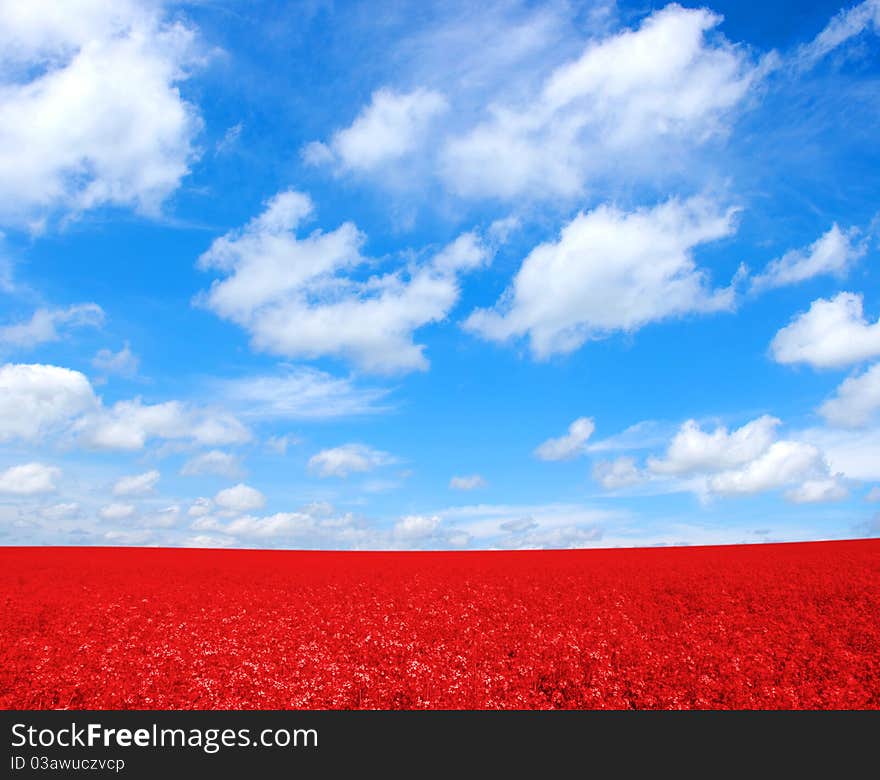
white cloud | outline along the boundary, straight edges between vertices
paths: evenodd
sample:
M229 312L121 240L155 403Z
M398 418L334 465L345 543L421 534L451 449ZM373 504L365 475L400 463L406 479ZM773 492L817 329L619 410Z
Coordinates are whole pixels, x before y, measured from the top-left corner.
M216 535L202 534L198 534L186 538L183 543L183 547L204 548L225 548L233 546L235 542L234 538Z
M863 373L849 377L838 387L835 396L824 402L818 411L830 424L846 427L860 427L869 424L880 408L880 363L872 366Z
M569 425L567 434L557 438L548 439L536 448L535 455L540 459L546 461L556 461L573 459L584 453L586 443L595 430L594 421L590 418L583 417L575 420Z
M51 521L55 522L78 515L80 512L80 505L76 502L63 502L44 507L40 511L41 516Z
M606 522L621 522L626 516L624 512L596 509L590 506L563 504L531 505L502 505L480 504L448 508L435 513L442 521L439 531L466 534L474 546L527 549L585 547L595 547L604 534Z
M323 450L311 457L308 462L308 469L322 478L331 477L345 478L352 473L364 473L395 462L395 458L385 452L377 450L362 444L351 443L336 447Z
M590 443L586 448L588 452L610 452L640 450L648 449L666 443L672 435L670 424L652 420L644 420L628 427L622 432Z
M734 301L733 289L711 289L707 272L697 266L692 256L695 246L732 234L734 209L723 211L705 198L692 198L683 202L673 199L649 209L624 212L607 204L577 216L563 228L558 241L540 244L527 255L510 286L493 309L476 310L467 320L465 327L487 339L500 342L528 334L532 354L539 359L576 350L588 340L604 337L616 331L633 332L649 323L681 315L732 309Z
M100 517L105 520L112 521L116 521L130 518L136 513L136 508L133 504L117 503L112 503L103 507L99 512Z
M239 142L244 126L243 122L239 122L228 128L221 139L215 144L215 152L217 155L226 153L236 147Z
M422 345L413 343L415 329L444 319L460 295L456 274L429 262L366 278L354 278L354 272L368 262L359 252L365 238L350 221L328 233L317 230L300 239L295 232L312 208L311 200L302 193L288 191L277 194L267 205L262 215L251 220L244 228L219 237L201 257L198 265L205 270L215 269L227 275L197 300L220 316L244 327L250 334L254 349L292 357L313 358L331 356L349 359L366 371L389 373L427 369ZM449 257L441 250L439 257Z
M247 516L235 519L223 528L224 532L237 536L269 538L283 536L292 536L306 532L315 528L315 520L311 515L299 512L284 512L264 517Z
M240 458L232 454L218 450L212 450L196 456L188 460L181 469L181 475L186 476L216 475L233 479L243 476L244 471L240 462Z
M848 479L863 481L873 481L880 480L880 426L853 429L838 429L823 427L804 430L797 434L798 439L815 445L822 451L832 473L839 474Z
M854 228L844 231L835 222L829 230L807 248L788 251L781 257L769 263L763 273L753 278L751 286L754 291L794 284L821 275L831 275L842 277L856 260L863 256L867 250L867 243L856 241L860 231Z
M17 439L33 443L51 434L72 436L82 446L99 449L138 450L153 438L193 445L213 446L246 443L252 434L236 417L222 410L202 408L178 401L147 405L139 398L118 402L110 407L103 406L86 377L80 372L56 366L37 364L6 364L0 368L0 441Z
M164 199L178 187L194 154L193 139L202 125L195 107L182 99L177 85L187 77L187 67L196 61L195 32L180 21L163 20L157 4L115 0L75 0L61 4L47 0L32 0L28 3L6 2L0 4L0 204L0 220L34 225L55 209L76 212L106 204L133 207L145 213L155 213Z
M449 488L457 490L463 490L467 491L486 487L488 483L482 476L478 474L464 476L453 476L450 481Z
M66 427L74 417L97 407L98 401L86 377L79 372L51 365L31 364L6 364L0 368L0 442L16 438L32 442Z
M266 502L265 496L258 490L242 483L240 483L232 487L221 490L215 495L213 502L224 510L234 513L241 513L255 510L263 507Z
M357 386L351 379L335 377L325 372L306 367L286 367L279 374L249 376L219 383L219 392L225 400L239 410L242 416L251 417L298 420L305 419L327 419L380 413L388 408L381 403L388 391L382 388Z
M648 468L653 474L677 476L723 470L749 463L765 452L776 438L776 429L781 420L765 415L750 422L731 432L726 427L720 426L710 433L704 432L695 420L686 420L671 442L663 459L652 457L648 459Z
M28 321L0 327L0 344L18 348L31 348L44 343L60 340L62 329L81 327L98 327L104 322L104 313L99 305L92 303L73 305L64 309L51 309L43 308L37 309Z
M788 500L803 503L835 499L840 495L841 479L853 476L835 462L825 448L803 432L782 440L777 437L778 419L766 414L730 431L724 425L705 432L695 420L685 421L671 440L662 456L649 456L642 471L634 458L626 457L596 464L593 476L607 489L614 489L645 481L661 492L693 492L703 500L716 496L750 495L789 487Z
M485 266L491 258L486 246L475 232L468 232L462 234L440 251L433 259L433 264L439 271L452 273L462 271L469 271ZM492 240L503 244L503 236L499 235Z
M131 350L127 341L118 353L108 349L101 349L91 361L93 367L104 374L110 374L131 377L138 373L139 359Z
M138 519L138 524L141 527L156 528L171 528L176 526L180 517L180 507L177 505L171 505L161 509L147 512Z
M422 143L432 121L449 109L443 94L421 88L408 93L398 93L386 87L373 92L370 104L363 109L351 126L336 132L328 145L317 143L308 144L303 151L306 161L314 165L336 160L342 168L357 171L371 171L412 152Z
M143 449L148 441L155 438L208 446L246 443L251 437L250 432L236 417L220 410L209 410L191 406L179 401L171 401L155 404L144 404L140 398L127 401L122 401L84 417L77 424L80 443L95 449L124 450L134 450Z
M176 505L160 511L134 512L126 518L124 533L133 530L166 529L149 537L150 541L164 545L195 544L193 537L203 537L210 546L284 547L298 549L453 549L472 546L517 548L595 546L603 536L602 520L625 520L626 513L592 509L588 507L559 505L537 506L505 506L483 505L412 514L400 517L392 524L338 511L327 503L313 503L294 510L265 515L237 508L210 513L213 503L206 499L198 504L210 511L189 516L189 537L179 523L180 509ZM103 529L97 528L94 532L104 535Z
M103 536L103 539L112 545L127 546L135 546L148 544L154 540L154 533L147 529L118 530L114 529L106 532Z
M5 254L3 244L5 237L4 233L0 230L0 292L8 294L13 294L17 291L18 286L14 278L14 266L12 260Z
M480 196L541 198L580 195L589 179L617 172L629 165L656 166L665 146L684 150L726 130L728 114L739 105L762 71L751 64L744 49L732 46L717 35L706 36L722 19L707 9L689 9L673 4L646 17L637 30L625 30L588 44L580 57L557 68L536 92L514 104L489 104L490 117L464 134L448 141L442 154L444 176L454 191L467 196Z
M195 500L188 510L187 514L192 517L200 518L210 514L213 507L213 503L210 499L203 497L195 499Z
M752 494L776 489L786 485L813 477L819 478L828 471L818 448L802 442L784 440L775 442L762 454L740 468L721 472L710 477L708 481L708 486L711 492L722 495Z
M880 502L880 487L874 486L868 493L865 497L865 500L871 502Z
M819 34L815 39L798 50L796 60L803 67L809 67L838 47L867 30L880 34L880 0L865 0L858 5L840 11Z
M11 467L0 473L0 493L18 495L32 495L55 492L56 488L55 482L61 473L60 469L40 463L34 462Z
M266 441L266 447L274 453L282 456L286 454L289 447L294 446L303 442L300 438L291 434L270 436Z
M860 534L869 537L880 537L880 513L876 514L870 519L858 525Z
M152 492L160 479L160 472L154 469L141 474L121 478L115 484L113 488L113 494L117 496L137 495L141 495Z
M266 516L245 514L225 521L213 516L201 516L191 524L192 530L209 534L222 534L222 538L231 540L232 544L239 546L242 542L253 545L253 540L258 540L262 546L291 546L301 549L335 549L346 548L377 549L388 548L393 537L392 531L369 526L359 521L350 514L337 514L332 506L322 503L308 505L292 512L281 512Z
M393 529L394 535L400 537L408 539L421 539L433 535L437 529L441 522L441 518L435 515L431 516L425 515L409 515L400 519L395 525Z
M848 495L848 491L845 485L836 477L828 478L809 480L796 488L786 493L786 499L798 504L831 502L845 499Z
M777 362L785 364L806 363L817 368L837 368L869 359L880 355L880 321L871 324L864 317L862 296L851 292L841 292L831 299L818 299L812 302L808 311L798 315L775 335L770 347L772 355Z
M593 477L607 490L616 490L642 482L646 478L636 465L635 458L623 456L611 461L602 461L595 464L592 473Z
M531 515L525 517L504 521L499 524L499 528L506 532L514 534L521 534L538 528L538 524Z

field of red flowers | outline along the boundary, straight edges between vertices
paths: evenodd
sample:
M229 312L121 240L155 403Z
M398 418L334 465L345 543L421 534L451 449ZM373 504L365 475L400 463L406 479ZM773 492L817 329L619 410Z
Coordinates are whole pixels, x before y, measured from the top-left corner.
M664 549L501 552L317 552L78 548L0 548L0 708L86 708L468 708L880 708L880 540Z

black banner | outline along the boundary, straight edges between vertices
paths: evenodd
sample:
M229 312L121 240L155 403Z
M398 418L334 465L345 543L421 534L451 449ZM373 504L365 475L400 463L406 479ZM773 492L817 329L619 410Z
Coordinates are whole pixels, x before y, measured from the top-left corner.
M429 770L470 774L474 771L526 770L542 775L579 773L607 775L608 766L625 775L689 767L711 777L721 770L749 776L772 770L786 773L798 765L827 770L838 777L873 765L879 713L659 712L356 712L325 711L245 712L127 712L105 711L25 712L0 712L6 749L1 777L186 777L218 770L225 777L267 777L360 770L417 775Z

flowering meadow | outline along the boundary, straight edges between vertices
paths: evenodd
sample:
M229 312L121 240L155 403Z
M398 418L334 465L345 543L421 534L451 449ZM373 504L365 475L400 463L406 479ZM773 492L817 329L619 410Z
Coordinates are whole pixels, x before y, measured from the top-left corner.
M880 708L880 540L714 547L504 552L327 552L100 548L0 548L0 706L7 709L420 708L615 708Z

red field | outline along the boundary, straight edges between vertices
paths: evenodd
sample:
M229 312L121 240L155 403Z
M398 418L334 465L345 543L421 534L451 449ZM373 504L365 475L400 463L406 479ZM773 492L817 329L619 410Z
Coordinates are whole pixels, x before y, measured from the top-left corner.
M0 548L0 708L880 708L880 540L864 541L731 547L582 551L411 553L227 551L87 548Z

